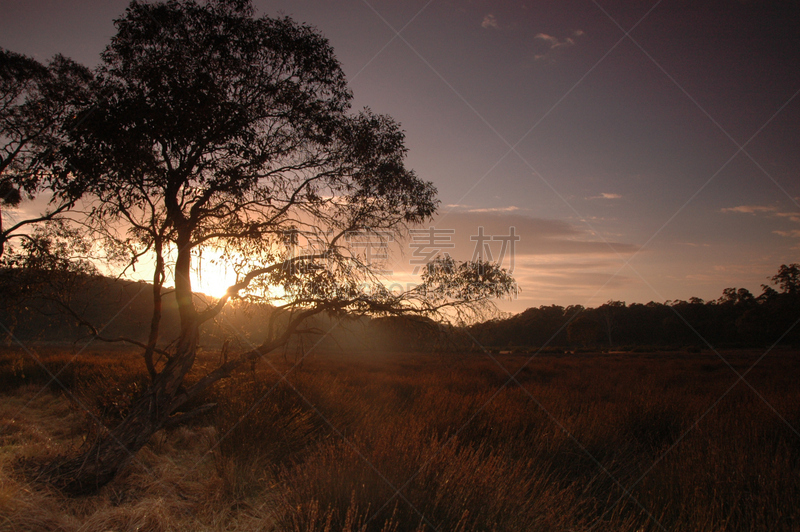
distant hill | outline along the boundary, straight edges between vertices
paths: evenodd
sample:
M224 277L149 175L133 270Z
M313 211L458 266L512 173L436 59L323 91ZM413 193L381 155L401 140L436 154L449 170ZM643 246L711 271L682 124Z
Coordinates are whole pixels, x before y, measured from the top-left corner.
M775 342L800 346L800 291L793 284L782 284L780 293L766 286L757 298L744 289L727 288L719 299L707 302L696 298L665 303L629 304L611 301L596 308L551 305L528 309L509 318L492 320L461 329L443 326L426 318L414 317L352 318L321 315L314 317L305 328L315 331L297 337L284 351L298 353L311 349L355 352L456 350L488 348L504 350L511 348L574 348L611 349L647 346L678 347L705 347L707 343L717 347L771 345ZM90 339L89 330L80 320L93 324L103 336L109 338L125 337L146 343L152 313L153 289L151 284L90 275L47 273L35 278L14 269L2 269L0 273L0 331L8 341L27 342L70 343ZM214 349L229 341L242 350L260 344L270 333L268 325L275 309L267 305L246 304L233 301L215 321L207 324L202 331L201 345ZM163 314L160 337L163 346L178 334L179 324L177 305L170 289L163 290ZM212 303L212 298L198 293L197 298Z
M0 322L4 326L0 333L7 343L72 343L91 340L90 329L80 321L93 325L104 338L124 337L143 343L147 341L153 308L153 284L105 277L58 273L48 274L35 278L20 271L0 269ZM398 323L405 323L404 319L388 318L377 320L319 315L310 319L303 329L314 331L299 335L283 350L290 356L313 349L321 351L423 350L428 347L423 335L431 331L432 320L417 320L421 330L413 333L411 324L399 331ZM212 349L220 348L227 341L238 350L248 349L260 344L270 334L269 321L275 309L268 305L246 304L238 300L229 303L217 319L206 324L201 331L201 346ZM162 291L162 322L160 330L160 345L164 346L177 336L180 324L177 303L170 288ZM215 300L209 296L197 294L197 298L210 304Z

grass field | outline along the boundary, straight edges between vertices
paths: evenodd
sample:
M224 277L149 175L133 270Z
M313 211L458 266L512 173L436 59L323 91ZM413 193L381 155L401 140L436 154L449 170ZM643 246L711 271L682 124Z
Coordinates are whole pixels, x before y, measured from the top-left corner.
M750 370L764 351L722 351L730 366L714 353L593 354L563 355L402 354L368 357L313 353L298 366L279 355L221 384L206 399L218 403L217 410L192 424L157 435L112 483L95 495L71 500L36 480L33 465L78 448L97 431L96 419L110 427L124 415L127 403L145 381L138 358L126 351L84 352L74 360L70 350L38 350L41 367L26 353L9 350L0 355L0 530L129 531L189 530L384 531L430 530L453 531L649 531L800 530L800 352L787 350L772 351ZM58 374L67 391L50 382L48 371Z

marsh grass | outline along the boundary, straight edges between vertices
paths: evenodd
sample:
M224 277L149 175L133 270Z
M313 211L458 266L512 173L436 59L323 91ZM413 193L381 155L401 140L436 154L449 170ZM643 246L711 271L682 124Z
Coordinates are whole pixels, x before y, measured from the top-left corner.
M800 528L800 418L800 354L789 350L772 353L747 374L747 385L714 353L660 353L631 355L545 354L528 361L530 355L394 355L376 359L319 354L297 367L279 357L225 381L202 400L218 402L217 410L187 426L157 435L117 479L95 496L70 500L25 476L16 465L21 458L45 458L81 447L92 417L52 387L41 393L49 378L24 365L9 352L0 358L3 399L0 416L0 530L196 530L389 531L684 530L688 531L793 530ZM125 397L141 386L138 358L129 353L105 352L83 356L62 382L98 416L111 424L125 412ZM740 351L723 353L737 372L745 372L761 353ZM67 355L53 351L42 358L56 370Z

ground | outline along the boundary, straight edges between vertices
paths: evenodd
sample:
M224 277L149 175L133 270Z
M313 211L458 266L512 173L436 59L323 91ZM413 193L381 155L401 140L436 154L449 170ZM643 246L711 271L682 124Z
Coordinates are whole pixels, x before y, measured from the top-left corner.
M86 435L92 436L92 415L111 425L124 413L126 397L137 390L139 359L131 352L84 352L66 369L75 352L48 349L37 351L42 367L13 350L0 356L0 530L129 531L190 530L454 530L792 530L800 527L800 389L796 386L800 357L796 350L761 351L543 354L525 353L360 354L311 353L297 366L292 358L275 357L223 383L204 399L218 402L218 410L195 423L156 435L116 480L91 497L67 498L31 474L31 465L80 448ZM42 366L60 374L68 392L52 384Z

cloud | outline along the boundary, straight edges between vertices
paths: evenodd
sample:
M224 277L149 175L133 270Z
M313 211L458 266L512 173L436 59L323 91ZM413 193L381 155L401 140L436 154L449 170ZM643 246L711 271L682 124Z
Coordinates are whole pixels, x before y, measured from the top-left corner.
M520 208L516 206L512 206L491 208L477 208L467 205L449 204L445 206L451 210L457 210L458 212L479 213L505 213L512 212L520 210Z
M525 214L525 209L512 206L493 209L467 205L449 205L452 209L441 214L428 223L413 228L409 237L390 243L389 258L384 265L389 282L402 286L412 286L418 284L421 267L435 256L447 254L457 261L472 260L479 251L483 259L500 262L503 267L510 269L522 291L517 301L507 304L519 310L530 306L571 301L583 304L600 304L609 299L618 299L617 291L641 285L637 279L620 274L620 268L631 255L640 251L640 246L604 235L606 241L579 222L533 217Z
M721 212L726 213L732 212L733 213L755 214L758 213L769 213L777 211L777 207L772 206L746 205L736 206L737 207L725 208L721 209Z
M800 212L780 212L777 206L749 205L743 205L735 207L724 208L719 212L728 213L737 213L754 215L759 214L763 214L769 217L785 219L795 223L800 223ZM782 234L778 232L777 234Z
M481 26L486 29L499 29L499 24L496 18L493 14L489 13L484 16L482 21Z
M545 41L548 44L550 48L557 46L559 40L555 37L544 33L539 33L533 38L538 39Z
M540 60L550 58L552 53L558 49L571 47L577 44L577 39L585 35L584 30L576 30L571 33L571 35L562 39L552 35L544 33L539 33L533 38L541 42L546 46L547 50L543 53L535 55L535 60Z
M592 199L621 199L622 195L615 193L606 193L604 192L597 196L592 196L586 199L594 200Z
M775 216L784 218L788 218L791 221L796 223L800 223L800 213L794 212L778 212L780 213L775 213Z
M573 46L576 44L576 39L586 34L581 30L576 30L568 37L561 39L551 35L543 33L540 33L534 36L534 38L542 41L551 49Z
M407 241L399 244L403 249L404 261L407 265L410 259L422 253L427 253L437 249L442 253L447 253L457 260L471 260L482 243L494 260L498 260L505 244L507 253L511 251L510 237L514 237L513 249L519 265L522 260L540 262L549 256L572 257L571 263L583 257L600 257L618 259L620 255L627 255L640 250L637 245L613 240L605 241L593 234L581 225L559 220L535 218L511 211L497 211L491 212L476 209L471 211L452 211L444 213L425 226L412 228L418 232ZM510 255L505 255L504 265L508 266Z
M800 230L796 229L791 230L787 231L777 230L773 231L773 233L784 237L795 238L800 238Z

